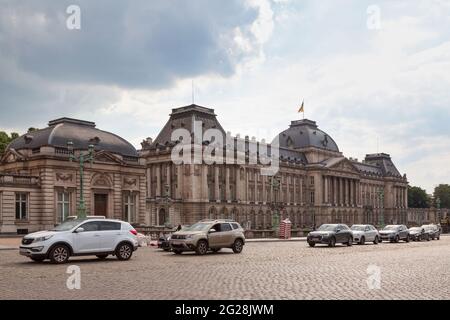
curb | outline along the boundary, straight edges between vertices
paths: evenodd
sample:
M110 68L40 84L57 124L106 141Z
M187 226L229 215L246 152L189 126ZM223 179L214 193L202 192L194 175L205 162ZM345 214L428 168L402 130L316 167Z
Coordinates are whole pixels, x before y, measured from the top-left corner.
M246 243L253 243L272 242L298 242L300 241L305 242L307 238L305 237L301 237L299 238L282 239L274 238L260 238L246 239Z
M7 250L19 250L19 248L17 247L1 246L0 247L0 251Z

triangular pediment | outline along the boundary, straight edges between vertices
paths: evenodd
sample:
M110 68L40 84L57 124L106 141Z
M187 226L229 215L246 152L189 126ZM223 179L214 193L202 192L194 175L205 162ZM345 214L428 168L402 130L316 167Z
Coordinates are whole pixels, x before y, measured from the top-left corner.
M330 169L348 172L350 173L359 174L359 172L357 168L353 165L351 161L344 157L341 157L337 158L332 158L327 160L325 164L325 167Z
M94 157L95 161L102 162L104 162L114 164L118 164L123 165L124 163L119 157L109 152L105 151L101 151L97 153L96 153Z

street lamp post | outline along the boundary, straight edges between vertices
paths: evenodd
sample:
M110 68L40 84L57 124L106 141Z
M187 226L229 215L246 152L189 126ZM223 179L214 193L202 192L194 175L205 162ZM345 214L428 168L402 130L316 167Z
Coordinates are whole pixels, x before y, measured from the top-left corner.
M275 231L278 229L280 221L280 213L279 213L284 207L282 203L278 201L278 199L277 195L279 190L280 190L280 186L281 182L279 177L273 176L271 176L270 179L271 186L273 191L273 198L271 204L270 202L270 207L271 209L274 213L272 219L272 224L273 228Z
M166 214L165 217L164 226L166 226L170 224L169 204L170 202L170 188L169 184L165 184L165 194L161 201L163 201Z
M77 211L77 218L86 218L86 209L84 197L84 170L85 162L90 162L92 166L94 158L94 145L90 144L88 147L88 152L84 153L80 152L79 156L75 156L73 152L73 144L72 140L67 142L67 147L70 154L69 159L70 162L74 161L78 161L79 165L80 185L80 196L79 203Z
M379 219L379 223L381 228L385 227L384 226L384 189L379 187L378 194L380 200L381 208L381 213Z

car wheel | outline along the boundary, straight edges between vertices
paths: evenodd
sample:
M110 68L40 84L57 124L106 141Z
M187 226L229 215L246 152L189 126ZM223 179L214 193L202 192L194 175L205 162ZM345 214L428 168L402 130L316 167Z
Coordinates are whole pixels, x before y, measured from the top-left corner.
M409 243L410 241L410 237L408 234L405 240L405 242Z
M378 244L380 242L378 236L376 236L373 242L374 244Z
M393 242L398 243L400 239L398 235L395 237L395 241Z
M313 242L308 242L308 243L310 247L314 247L315 245L315 243Z
M426 240L429 241L430 241L430 236L428 235Z
M182 251L180 250L173 250L173 252L177 255L181 255L182 253Z
M362 245L366 244L365 243L365 237L363 237L365 236L361 237L359 244Z
M330 240L329 245L329 247L335 247L336 241L336 240L333 236Z
M128 243L123 243L118 246L115 253L118 259L122 261L128 260L131 258L133 251L133 250L132 246Z
M58 264L62 264L67 262L69 260L70 252L67 246L63 245L55 245L57 246L53 247L50 253L49 257L52 263Z
M380 243L384 242L383 241L380 237L379 242Z
M440 240L440 236L436 236L438 237L435 239Z
M208 249L208 245L206 241L205 240L201 240L197 243L196 252L199 255L203 255L207 253Z
M44 258L42 258L38 257L40 258L35 257L31 257L30 259L35 262L42 262L46 259Z
M222 248L215 248L210 250L214 253L215 253L219 252L221 249Z
M347 244L347 246L352 246L353 242L353 238L351 237L349 237Z
M107 254L102 254L104 255L96 255L96 257L102 260L106 259L108 256Z
M243 241L240 239L236 239L233 245L232 249L234 253L238 253L237 254L242 252L243 248Z

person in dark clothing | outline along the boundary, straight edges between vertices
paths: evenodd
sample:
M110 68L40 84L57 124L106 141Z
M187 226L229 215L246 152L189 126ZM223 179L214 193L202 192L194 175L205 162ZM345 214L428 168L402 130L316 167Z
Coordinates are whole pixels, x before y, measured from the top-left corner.
M176 231L180 231L182 228L181 224L179 224L176 230Z

